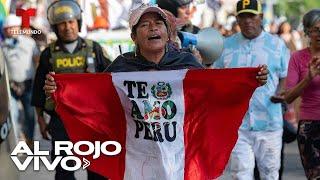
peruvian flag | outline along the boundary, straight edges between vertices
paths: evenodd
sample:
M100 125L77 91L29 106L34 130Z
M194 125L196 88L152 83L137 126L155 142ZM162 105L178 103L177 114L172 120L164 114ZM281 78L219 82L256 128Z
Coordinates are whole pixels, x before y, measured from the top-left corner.
M240 68L236 69L223 69L158 71L90 74L58 74L54 76L58 87L54 97L56 104L56 110L62 119L70 139L74 142L81 141L118 141L122 147L121 153L114 156L101 155L98 159L94 159L90 156L83 156L91 162L89 169L113 180L130 179L128 180L145 179L178 180L190 180L215 179L222 174L238 136L238 129L248 108L250 99L258 84L255 78L259 70L255 68Z

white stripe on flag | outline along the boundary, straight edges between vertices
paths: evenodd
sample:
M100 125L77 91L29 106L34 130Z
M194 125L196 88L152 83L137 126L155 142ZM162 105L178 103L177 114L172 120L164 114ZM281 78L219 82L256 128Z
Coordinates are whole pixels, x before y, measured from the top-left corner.
M187 70L176 70L163 72L159 71L155 72L148 72L147 77L144 72L118 73L112 74L112 79L121 100L122 105L126 114L127 125L126 148L125 179L157 179L179 180L184 179L184 159L185 155L183 126L185 106L184 105L183 80L186 74ZM142 171L134 171L138 169Z

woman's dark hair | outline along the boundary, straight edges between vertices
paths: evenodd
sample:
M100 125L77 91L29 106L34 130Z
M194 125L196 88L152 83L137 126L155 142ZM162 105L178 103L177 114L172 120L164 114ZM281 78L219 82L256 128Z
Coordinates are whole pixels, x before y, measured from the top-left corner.
M305 34L309 35L309 30L316 22L320 21L320 9L313 9L306 13L303 17L302 24L303 22L303 27Z

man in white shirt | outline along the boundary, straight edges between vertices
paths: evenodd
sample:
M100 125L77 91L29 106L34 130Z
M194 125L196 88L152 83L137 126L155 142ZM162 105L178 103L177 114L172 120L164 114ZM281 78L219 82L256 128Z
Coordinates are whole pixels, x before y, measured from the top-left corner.
M9 78L11 93L10 111L13 116L13 122L18 124L19 114L19 108L18 104L19 100L23 105L24 115L23 122L21 122L21 128L25 139L28 145L32 148L33 146L33 140L35 121L35 113L34 109L31 105L32 81L34 77L35 73L35 67L39 57L39 51L34 40L30 37L21 34L20 27L21 23L21 19L14 14L10 14L5 20L3 26L3 30L5 38L1 45L8 69Z
M280 155L282 143L283 122L281 104L277 103L273 99L277 98L281 100L279 95L284 87L285 77L286 79L289 57L289 52L283 40L264 31L262 27L262 23L263 17L261 3L257 0L239 0L237 4L237 22L240 26L241 32L235 34L225 39L225 44L223 52L219 59L215 61L213 67L219 68L257 67L262 64L266 64L269 71L267 84L256 89L250 100L249 107L238 133L239 135L238 140L232 152L230 159L232 178L239 180L249 180L253 179L253 171L256 161L260 173L261 179L272 180L277 180L279 176L280 160Z

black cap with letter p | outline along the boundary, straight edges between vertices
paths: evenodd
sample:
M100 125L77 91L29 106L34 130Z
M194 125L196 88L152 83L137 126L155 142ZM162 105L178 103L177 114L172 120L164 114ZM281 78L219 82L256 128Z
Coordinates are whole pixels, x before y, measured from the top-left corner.
M247 13L258 14L262 14L262 9L261 4L259 0L240 0L237 2L237 6L236 9L237 15L238 15L242 13Z

